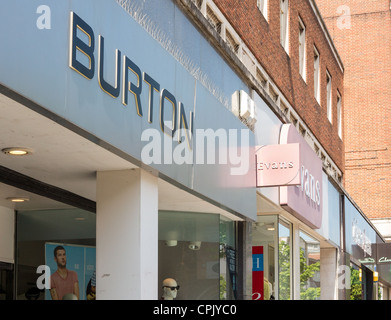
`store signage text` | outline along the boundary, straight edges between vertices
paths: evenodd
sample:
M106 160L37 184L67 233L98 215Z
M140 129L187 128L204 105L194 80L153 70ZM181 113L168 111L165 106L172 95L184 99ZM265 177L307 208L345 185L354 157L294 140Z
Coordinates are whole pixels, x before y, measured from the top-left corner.
M281 126L280 135L280 139L279 143L282 145L299 144L300 146L299 183L295 186L280 186L279 190L280 196L280 204L283 208L314 229L320 228L322 223L322 212L323 208L322 197L322 161L313 150L292 124L285 124Z
M284 186L287 185L300 185L300 144L279 144L277 145L269 145L261 146L256 149L256 167L257 171L256 176L256 187Z
M391 263L391 258L385 257L381 257L378 262L381 263Z
M364 259L359 259L360 262L364 264L373 264L375 263L375 259L367 257ZM391 263L391 259L387 257L383 257L379 258L377 263L381 264L381 263L385 264L386 263Z
M257 170L264 170L287 169L292 169L294 166L294 162L291 161L287 162L286 161L282 162L264 162L260 161L262 162L257 162Z
M97 63L95 60L95 36L92 28L74 12L70 12L70 24L69 67L90 81L95 75L95 65L97 65L97 75L100 88L106 93L113 98L119 98L125 107L128 103L128 97L129 93L133 96L138 116L143 117L144 112L141 100L141 94L145 84L149 91L148 114L147 116L149 124L153 122L154 97L153 93L156 92L160 93L160 106L159 119L161 131L169 135L173 140L175 137L180 144L183 140L184 135L190 148L192 148L193 118L193 112L190 112L189 118L186 118L184 106L182 102L178 101L174 95L166 89L161 87L159 83L148 74L140 70L136 63L127 56L122 54L120 50L115 49L115 74L114 85L110 84L104 77L104 71L105 67L104 58L104 38L101 34L97 37L98 41L98 50ZM166 107L172 109L172 118L171 125L167 125L164 117ZM137 79L135 83L129 80L129 71L133 73Z
M371 242L370 239L366 235L365 230L361 230L358 225L357 219L353 219L352 226L352 238L355 243L364 251L364 257L367 253L370 257L372 254Z
M321 202L320 191L321 193L321 185L320 181L315 178L304 165L302 166L301 167L301 183L299 187L303 193L304 191L306 196L312 203L318 205L316 206L320 206Z

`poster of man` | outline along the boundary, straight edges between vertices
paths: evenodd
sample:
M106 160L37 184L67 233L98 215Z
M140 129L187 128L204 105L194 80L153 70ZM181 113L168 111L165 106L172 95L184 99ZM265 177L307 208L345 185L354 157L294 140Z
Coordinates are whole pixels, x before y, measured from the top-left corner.
M57 246L54 250L54 259L57 264L57 269L51 276L51 285L50 292L52 300L61 300L66 299L75 300L79 300L80 296L79 287L78 276L76 272L66 268L66 252L64 246Z
M46 290L45 297L46 300L86 300L87 298L86 293L88 285L95 271L95 248L93 247L54 243L45 243L45 255L46 265L48 265L51 273L50 278L50 289Z

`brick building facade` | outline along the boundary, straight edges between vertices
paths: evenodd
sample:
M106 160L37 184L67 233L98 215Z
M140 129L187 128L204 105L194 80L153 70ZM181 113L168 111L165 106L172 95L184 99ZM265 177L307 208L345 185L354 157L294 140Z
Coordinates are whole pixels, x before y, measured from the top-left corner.
M331 1L317 0L318 4L331 35L344 62L345 68L345 94L344 98L345 112L345 146L346 150L345 181L346 188L370 219L381 219L390 217L389 209L391 204L390 190L391 186L390 171L391 163L391 137L389 131L391 116L390 98L391 94L391 17L389 1L383 0L366 1L360 0L345 0Z
M338 96L343 97L343 82L344 72L343 65L327 34L327 30L323 26L323 21L317 13L316 4L312 1L290 1L288 5L288 37L286 49L281 45L280 37L281 33L280 22L280 0L260 1L216 0L215 3L269 75L282 93L297 112L342 172L344 171L344 144L338 133L338 120L337 102ZM317 51L320 59L320 98L318 102L314 94L314 47ZM299 41L301 29L304 25L305 49L305 62L303 75L299 73L300 46ZM327 115L327 72L331 78L331 93L332 109L330 121ZM261 2L265 9L259 7ZM296 119L290 119L293 123Z

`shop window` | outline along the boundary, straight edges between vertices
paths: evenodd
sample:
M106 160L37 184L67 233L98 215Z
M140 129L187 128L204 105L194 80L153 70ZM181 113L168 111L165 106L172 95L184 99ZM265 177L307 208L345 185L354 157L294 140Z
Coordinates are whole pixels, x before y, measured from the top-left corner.
M236 231L234 222L230 220L220 219L220 215L203 213L159 211L158 276L158 288L162 289L162 282L168 278L173 278L180 287L176 295L175 300L203 300L236 299L237 277Z
M220 223L220 250L219 254L220 272L220 289L219 296L220 300L235 300L237 297L237 269L236 230L236 223L232 221L221 216Z
M17 300L52 300L51 291L44 280L42 267L47 267L51 275L57 271L59 267L54 257L54 247L63 246L66 259L66 269L73 271L77 274L78 284L78 295L80 300L94 299L94 295L89 295L89 283L95 270L96 260L95 256L96 234L96 214L75 208L70 209L21 211L17 211L17 255L16 260L17 270L16 275L17 279L16 296ZM66 299L71 297L67 292L58 299Z
M272 215L270 216L258 216L256 223L253 224L252 231L252 247L262 254L262 259L259 261L264 264L256 267L263 271L252 278L253 283L252 300L271 300L276 298L276 263L277 255L276 257L277 247L277 239L278 219L276 215ZM258 283L253 282L258 280Z
M280 219L278 230L278 243L279 247L278 258L279 294L279 300L290 300L291 298L292 276L291 278L292 270L291 230L291 225L284 221Z
M320 242L316 240L309 236L304 232L300 232L300 300L319 300L320 298Z
M363 298L362 284L363 276L362 271L359 267L354 264L351 264L350 269L351 272L350 277L350 300L362 300Z
M0 262L0 300L13 300L14 284L14 277L13 264L8 263Z

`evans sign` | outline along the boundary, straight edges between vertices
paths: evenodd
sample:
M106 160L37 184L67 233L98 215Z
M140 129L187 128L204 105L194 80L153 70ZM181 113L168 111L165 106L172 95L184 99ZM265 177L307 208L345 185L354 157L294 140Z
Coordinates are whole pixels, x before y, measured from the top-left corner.
M257 171L256 176L256 187L264 187L292 185L298 185L301 183L300 178L300 144L296 143L289 144L267 145L258 147L256 153L256 167Z
M280 145L300 143L300 182L298 186L280 186L280 205L286 210L305 223L312 228L317 229L321 227L322 219L322 162L310 147L304 139L297 131L295 127L290 124L284 124L281 129L280 136Z

